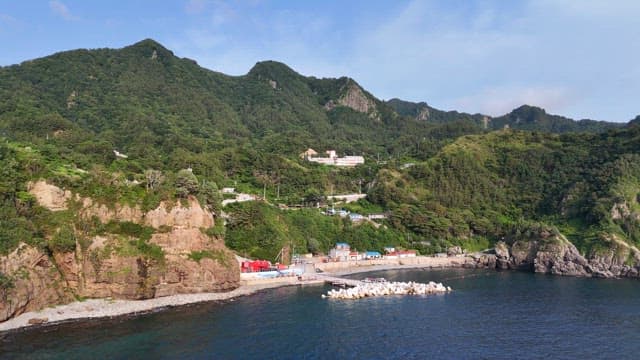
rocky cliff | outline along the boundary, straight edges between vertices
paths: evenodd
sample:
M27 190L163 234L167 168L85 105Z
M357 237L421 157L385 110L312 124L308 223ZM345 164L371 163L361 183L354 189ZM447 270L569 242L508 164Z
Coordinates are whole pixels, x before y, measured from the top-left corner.
M635 248L621 242L617 242L612 238L610 242L610 246L605 249L594 250L586 257L580 254L576 247L562 235L555 235L549 238L534 239L527 241L516 241L510 244L503 242L497 243L495 247L495 268L500 269L509 269L531 271L538 273L573 276L602 277L608 278L615 277L640 277L640 252Z
M342 95L337 100L337 105L348 107L358 112L368 114L371 119L380 120L380 116L375 102L371 96L367 95L361 87L353 81L349 81L341 88ZM331 110L336 107L336 102L331 100L324 105L325 110Z
M195 198L190 197L181 203L173 204L163 202L155 209L145 212L138 207L117 204L110 207L79 196L42 181L29 185L30 192L42 206L52 211L70 212L75 246L48 254L41 250L22 243L12 254L0 258L0 272L11 279L11 283L0 290L0 322L26 311L36 310L46 306L70 301L75 297L100 298L143 299L185 293L227 291L239 286L239 267L233 253L224 246L223 238L209 234L215 223L213 215L201 206Z

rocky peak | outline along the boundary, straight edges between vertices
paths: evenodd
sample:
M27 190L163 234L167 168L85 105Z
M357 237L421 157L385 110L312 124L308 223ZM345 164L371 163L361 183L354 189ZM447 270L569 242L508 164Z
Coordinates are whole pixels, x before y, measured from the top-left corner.
M324 105L325 109L330 110L339 105L349 107L355 111L368 114L372 118L379 120L379 113L378 113L375 101L354 81L352 79L348 79L345 85L342 86L341 91L342 94L335 103L332 99Z
M133 44L122 49L122 51L129 52L134 52L147 59L156 60L164 59L164 60L175 57L172 51L169 50L161 44L154 40L148 38Z

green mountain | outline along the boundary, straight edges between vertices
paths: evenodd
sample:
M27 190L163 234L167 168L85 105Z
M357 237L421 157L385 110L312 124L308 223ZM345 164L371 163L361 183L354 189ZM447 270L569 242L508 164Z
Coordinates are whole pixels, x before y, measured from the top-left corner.
M492 117L479 114L469 114L452 111L447 112L433 108L423 102L415 103L393 98L385 103L390 106L399 114L430 123L444 123L457 120L463 120L477 125L486 130L498 130L507 127L514 129L533 131L540 131L556 133L575 132L599 132L622 127L624 124L603 121L587 120L575 120L561 116L549 114L543 109L535 106L524 105L502 116Z
M457 244L472 250L488 247L504 238L521 236L537 224L559 228L585 254L608 245L612 237L629 246L638 246L638 134L637 119L627 125L587 120L576 121L547 113L542 109L525 105L501 117L440 111L425 104L398 100L380 101L351 78L323 79L302 76L282 63L271 61L259 62L244 76L230 76L199 67L193 60L182 59L151 39L124 48L67 51L0 69L0 133L6 142L2 147L3 182L2 229L3 254L13 249L19 239L30 236L43 245L57 229L48 217L42 217L26 192L28 181L42 179L109 205L125 203L151 210L162 201L173 201L190 193L220 213L218 187L233 186L242 191L264 195L273 204L296 205L317 203L332 193L366 191L369 199L352 206L352 210L390 213L384 227L355 226L349 220L327 221L315 210L294 215L267 204L242 204L231 207L226 239L233 248L248 255L275 256L285 242L310 250L325 251L336 240L347 238L364 247L378 249L391 243L432 253ZM365 155L365 165L341 170L304 161L298 155L309 147L321 151L334 148L340 154ZM153 175L165 180L157 185Z

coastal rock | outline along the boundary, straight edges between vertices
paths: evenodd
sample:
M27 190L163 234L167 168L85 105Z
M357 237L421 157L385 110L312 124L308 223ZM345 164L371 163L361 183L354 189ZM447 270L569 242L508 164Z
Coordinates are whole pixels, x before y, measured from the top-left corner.
M509 269L510 255L509 246L505 242L501 241L496 244L494 249L496 258L496 268L502 270Z
M511 269L558 275L598 277L606 278L619 277L640 277L640 250L619 239L614 235L609 235L602 240L610 245L604 249L600 248L592 252L588 258L582 255L574 245L561 234L552 234L544 231L539 237L528 241L521 240L513 242L510 246L504 242L498 242L495 247L496 260L495 269ZM477 261L479 266L481 266L479 258Z
M183 229L177 228L168 233L154 234L150 242L158 245L165 251L166 265L166 271L161 274L159 283L156 287L156 297L185 293L224 291L239 287L239 273L237 261L232 252L227 249L221 239L212 238L204 234L197 228L191 228ZM202 258L198 260L190 259L189 254L203 254Z
M43 324L47 322L48 322L48 318L32 318L28 320L28 324L31 325L36 325Z
M447 256L453 256L462 255L463 253L463 251L461 247L459 246L453 246L448 248L447 249Z
M529 270L533 269L534 262L537 255L538 245L538 241L517 241L512 244L510 249L510 253L509 268L516 270Z
M71 295L66 289L64 280L48 256L40 250L27 244L21 243L18 248L8 255L0 258L0 272L12 280L12 286L7 289L0 288L0 322L29 311L37 310L49 305L67 302L73 299Z
M580 276L588 276L592 272L587 261L578 251L575 246L565 239L561 238L557 242L545 244L538 249L534 262L534 271L538 273L548 273L557 275Z
M76 229L76 251L49 254L23 243L14 252L0 258L0 273L11 279L11 284L0 290L0 322L27 311L33 311L55 304L72 301L74 295L89 298L144 299L177 294L224 291L236 288L240 285L239 266L233 253L225 247L223 239L207 235L204 230L215 225L213 214L201 206L195 197L188 197L184 204L178 203L172 206L163 202L155 209L144 213L140 208L118 204L108 207L89 198L82 198L43 181L31 183L29 189L40 204L54 211L66 211L69 199L79 206L75 216L82 222L90 224L97 219L104 224L111 222L129 222L150 227L155 230L150 239L144 240L124 234L102 233L90 236L87 230Z
M491 269L497 269L497 258L495 254L487 254L481 253L483 254L472 254L470 259L462 266L466 268Z

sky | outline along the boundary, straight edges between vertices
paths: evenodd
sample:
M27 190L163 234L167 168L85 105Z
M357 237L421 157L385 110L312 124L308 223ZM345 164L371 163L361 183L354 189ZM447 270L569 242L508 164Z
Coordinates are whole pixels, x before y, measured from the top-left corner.
M179 56L193 59L205 68L233 75L245 75L257 61L274 60L285 63L303 75L321 77L349 76L378 98L387 100L395 97L410 101L424 101L436 108L499 116L523 104L544 107L548 112L578 119L587 118L612 121L628 121L640 113L640 2L636 0L466 0L311 1L223 0L128 0L94 1L72 0L0 0L0 67L62 51L83 48L121 48L146 38L155 39Z

